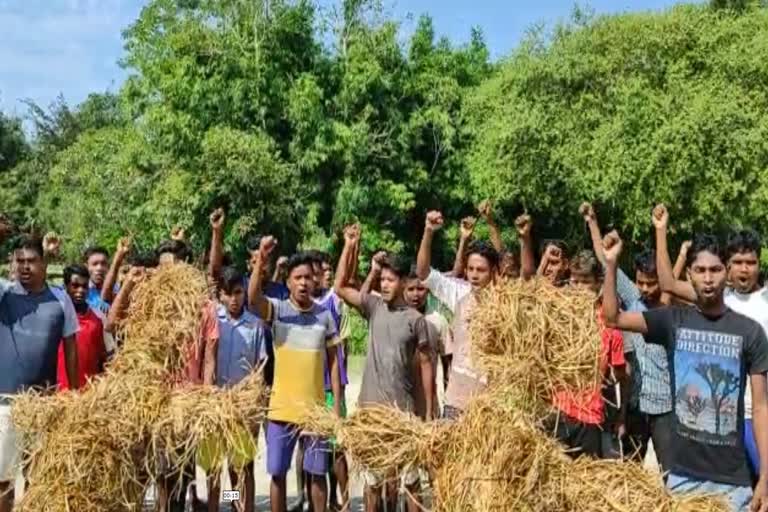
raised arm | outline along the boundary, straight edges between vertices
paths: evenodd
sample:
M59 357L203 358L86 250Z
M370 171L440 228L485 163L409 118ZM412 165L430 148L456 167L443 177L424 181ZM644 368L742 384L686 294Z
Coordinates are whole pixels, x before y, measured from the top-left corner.
M224 252L223 241L223 234L225 219L225 215L223 209L219 208L212 212L209 218L210 225L212 230L210 254L209 257L209 274L214 280L218 281L223 263Z
M383 251L379 251L373 256L369 272L359 291L366 294L373 290L373 284L380 276L381 268L382 264L387 257L387 253Z
M603 239L593 206L589 203L585 202L580 206L579 211L587 225L590 233L590 237L595 255L602 264L605 264L605 258L603 252Z
M431 211L427 213L425 227L417 258L417 274L420 280L424 280L428 277L431 270L431 260L432 242L435 232L441 228L444 222L442 213L438 211Z
M675 278L668 250L667 239L667 233L669 221L669 215L665 205L659 205L654 208L652 216L652 221L655 229L656 247L657 270L659 282L662 291L689 302L695 302L697 298L695 291L690 283L686 281L680 281Z
M535 258L533 246L532 233L533 220L528 214L524 214L517 217L515 221L515 225L517 232L520 245L520 264L521 276L525 281L534 276L536 272Z
M361 305L361 292L349 285L349 271L351 266L350 261L355 252L355 247L359 241L360 233L360 229L359 225L356 224L345 227L344 234L345 243L337 267L334 285L334 290L339 297L350 306L360 309Z
M494 219L492 204L490 200L485 200L478 205L478 211L485 221L488 226L490 239L493 246L499 253L503 252L505 249L501 236L500 230Z
M131 269L115 299L109 311L105 327L105 331L109 333L114 334L119 323L126 311L130 302L131 295L137 284L141 282L146 276L146 271L144 267L134 266Z
M675 279L680 280L686 280L683 277L685 269L687 259L687 255L689 250L692 244L693 243L689 240L683 242L681 246L675 263L673 268L673 272Z
M115 297L114 289L121 268L125 260L131 249L132 242L129 237L124 237L119 240L109 269L104 280L101 291L101 299L107 303L111 304Z
M274 283L285 283L285 276L288 260L288 256L281 256L277 259L271 281Z
M263 269L277 244L277 240L271 236L262 236L258 251L254 251L251 256L251 260L252 272L250 278L248 289L248 306L251 311L255 313L263 320L269 321L269 302L263 293Z
M619 307L618 295L616 289L616 281L618 264L623 244L617 233L614 231L605 236L603 247L606 263L605 281L603 288L603 310L607 326L627 331L646 334L648 330L643 314L638 312L622 312Z
M466 246L472 238L474 229L476 225L476 218L472 217L467 217L462 220L460 226L460 237L452 272L453 277L462 277L464 273Z
M54 232L50 232L43 236L43 246L44 258L46 262L51 262L56 260L60 256L61 244L61 238Z

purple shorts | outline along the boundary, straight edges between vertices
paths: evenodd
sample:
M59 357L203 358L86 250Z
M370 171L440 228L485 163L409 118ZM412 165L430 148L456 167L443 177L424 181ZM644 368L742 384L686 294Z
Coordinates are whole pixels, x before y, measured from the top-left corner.
M285 476L290 468L296 443L300 440L304 449L303 470L313 475L325 475L328 471L328 462L330 450L327 440L312 436L300 436L299 426L291 423L271 421L267 423L266 434L267 458L267 473L272 476Z

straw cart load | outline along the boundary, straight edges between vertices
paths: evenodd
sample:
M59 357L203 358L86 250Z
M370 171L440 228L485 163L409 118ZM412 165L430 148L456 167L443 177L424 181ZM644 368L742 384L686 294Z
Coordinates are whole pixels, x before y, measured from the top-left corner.
M357 466L394 476L409 467L421 467L429 473L433 492L432 504L434 512L485 512L493 510L532 512L725 512L729 509L721 498L709 496L670 496L659 476L634 463L568 457L561 445L544 429L542 420L553 412L551 407L553 392L577 392L597 385L603 380L599 372L600 340L594 296L571 289L557 289L537 280L529 282L514 281L489 289L478 298L479 304L470 320L473 362L488 375L489 386L456 421L424 423L414 416L385 407L363 408L344 421L334 418L330 412L318 409L306 419L306 430L335 436Z
M20 434L27 485L23 498L16 508L22 512L98 512L142 510L145 491L158 473L189 466L194 460L196 447L214 438L218 443L210 456L214 467L223 453L240 453L235 462L255 453L255 440L247 433L264 418L263 385L259 371L230 390L176 384L201 326L201 312L207 300L208 292L204 275L190 266L174 265L158 270L135 289L125 322L121 327L122 348L105 373L93 380L80 392L48 393L28 392L18 396L13 403L13 419Z

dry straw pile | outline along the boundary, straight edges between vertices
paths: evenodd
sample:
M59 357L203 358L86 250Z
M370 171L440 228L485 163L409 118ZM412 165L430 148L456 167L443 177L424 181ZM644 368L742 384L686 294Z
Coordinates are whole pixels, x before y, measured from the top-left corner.
M230 390L173 386L185 365L186 357L200 331L202 308L207 299L207 286L203 273L185 265L175 265L160 269L136 288L121 333L123 345L119 354L106 372L77 393L44 394L30 392L17 396L13 406L13 419L22 437L23 456L28 482L24 497L17 507L21 512L98 512L142 510L144 493L152 478L158 476L158 463L162 460L172 468L186 467L194 461L196 445L209 438L224 440L216 457L232 449L253 454L256 444L249 432L263 419L263 388L260 371Z
M485 512L493 510L531 512L724 512L730 509L717 497L671 497L658 476L635 464L583 459L572 460L558 443L540 428L540 420L551 412L552 395L556 391L580 391L599 384L600 335L595 313L594 296L570 289L555 289L540 281L507 283L493 288L479 298L480 305L470 319L473 361L488 374L489 385L485 393L477 397L457 421L426 424L414 416L382 407L360 410L344 421L336 419L327 411L316 410L305 426L309 430L335 436L358 465L391 476L409 466L424 467L431 474L434 512Z

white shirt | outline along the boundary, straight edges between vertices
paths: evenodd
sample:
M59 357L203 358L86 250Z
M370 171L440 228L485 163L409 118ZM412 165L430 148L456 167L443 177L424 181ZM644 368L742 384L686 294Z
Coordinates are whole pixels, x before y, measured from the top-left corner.
M727 307L759 323L768 336L768 289L764 287L750 294L742 294L730 288L725 289L724 301ZM752 419L752 409L751 386L747 385L745 391L744 406L746 419Z

